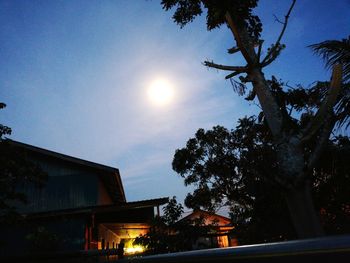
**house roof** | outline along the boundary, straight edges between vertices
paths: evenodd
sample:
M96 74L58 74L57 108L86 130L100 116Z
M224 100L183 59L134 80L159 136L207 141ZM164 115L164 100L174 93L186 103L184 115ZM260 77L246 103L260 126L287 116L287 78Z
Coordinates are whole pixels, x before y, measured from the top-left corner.
M229 223L226 225L231 225L231 220L228 218L224 216L213 213L199 209L198 209L196 210L195 210L191 213L185 217L179 220L178 222L182 222L190 219L197 218L203 215L204 216L210 216L218 218L223 220Z
M116 203L121 201L126 202L125 194L119 171L119 169L112 167L104 165L81 159L74 157L38 147L13 140L9 140L10 143L15 146L40 155L45 156L52 158L57 159L80 166L81 166L96 170L100 172L101 179L103 180L106 187L112 199Z
M74 215L85 214L94 214L114 212L121 211L151 207L154 207L162 205L168 202L170 198L166 197L165 198L161 198L144 200L124 203L116 205L104 205L84 207L67 209L49 211L23 214L24 217L28 219L33 219L53 217L60 216Z

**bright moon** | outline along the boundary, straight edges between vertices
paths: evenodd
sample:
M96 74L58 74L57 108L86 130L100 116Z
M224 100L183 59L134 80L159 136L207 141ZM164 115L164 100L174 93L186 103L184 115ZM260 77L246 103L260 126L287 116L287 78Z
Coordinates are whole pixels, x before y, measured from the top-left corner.
M173 87L172 86L170 82L164 79L157 79L152 82L148 90L148 96L152 103L158 106L162 106L170 103L173 97L174 93Z

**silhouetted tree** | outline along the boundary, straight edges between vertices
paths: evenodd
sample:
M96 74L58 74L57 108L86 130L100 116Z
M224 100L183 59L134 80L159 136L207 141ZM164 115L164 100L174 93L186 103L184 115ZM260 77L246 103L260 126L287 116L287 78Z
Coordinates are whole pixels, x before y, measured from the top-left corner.
M183 205L182 207L181 203L178 203L175 196L172 197L167 204L163 209L163 213L164 213L162 217L163 217L165 223L169 226L175 224L183 214Z
M184 178L185 185L195 185L195 191L186 195L185 204L191 208L203 208L212 211L225 205L230 208L232 221L235 226L235 231L241 243L253 243L291 239L296 237L290 220L286 203L278 185L273 179L273 175L278 169L278 163L277 156L273 148L272 136L265 122L256 117L247 117L240 120L236 128L230 131L221 126L216 126L207 131L199 129L196 133L194 138L189 139L185 147L176 151L173 162L173 169ZM350 218L350 193L347 189L350 182L350 167L346 160L350 154L349 137L336 137L327 142L326 148L311 175L312 189L317 206L317 210L321 212L323 224L328 234L333 234L349 232Z
M234 89L241 95L246 94L250 83L251 87L246 100L257 100L262 110L264 118L269 128L272 138L272 148L276 156L276 164L275 171L272 175L278 184L287 202L293 224L300 238L318 236L324 234L312 199L311 192L310 177L334 127L338 119L334 110L343 87L341 84L342 80L342 64L336 64L333 68L332 80L322 101L313 109L298 119L292 115L285 102L285 91L275 86L277 81L268 81L263 74L263 69L272 63L279 55L285 46L281 41L286 29L291 12L295 4L296 0L291 1L291 5L281 24L282 28L280 33L275 42L263 53L263 46L264 41L261 37L262 24L258 16L253 14L253 10L258 4L258 0L225 0L221 1L209 0L162 0L162 6L166 10L176 7L173 20L182 27L188 23L193 21L195 17L202 14L203 9L207 9L207 29L211 30L226 24L233 34L236 45L227 51L231 54L241 53L246 63L245 65L231 66L217 64L211 61L203 62L208 67L230 72L225 78L230 79ZM233 78L239 75L239 81ZM311 143L317 140L317 144Z
M350 152L350 137L338 136L329 141L322 155L318 164L314 170L315 179L313 184L316 198L316 206L320 209L322 222L327 233L332 234L339 234L350 233L350 194L348 187L350 184L350 164L349 160Z
M156 254L191 250L193 242L197 240L198 237L206 235L211 228L211 225L204 225L204 218L199 218L195 220L183 220L179 221L183 213L183 206L177 202L175 195L163 209L163 216L156 216L150 224L151 226L149 232L136 238L134 242L135 245L141 245L147 248L146 254Z
M147 249L147 253L154 254L173 252L178 251L179 242L175 235L172 232L172 228L175 223L181 216L183 212L183 208L181 204L177 202L175 195L174 197L170 199L168 203L163 209L164 216L156 216L150 224L151 226L149 232L136 238L134 242L135 245L142 245Z
M193 209L202 208L213 212L223 206L228 206L231 211L232 222L235 227L240 243L251 243L280 240L294 237L288 216L287 207L277 184L272 180L273 174L277 171L276 156L272 148L271 136L266 125L258 122L256 117L247 117L240 120L236 128L231 131L221 126L216 126L207 131L199 129L196 133L194 138L189 139L185 147L176 151L172 165L174 170L184 178L185 185L195 185L195 190L186 196L185 205Z

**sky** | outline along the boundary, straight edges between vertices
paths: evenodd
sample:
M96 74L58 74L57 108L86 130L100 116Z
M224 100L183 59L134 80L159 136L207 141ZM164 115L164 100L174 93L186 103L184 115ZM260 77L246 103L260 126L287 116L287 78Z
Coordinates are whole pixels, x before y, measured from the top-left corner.
M183 179L172 170L171 163L176 149L184 147L187 140L192 137L199 128L209 129L215 125L222 125L228 128L235 128L238 118L251 115L257 112L258 108L233 92L230 82L224 79L225 73L203 67L202 62L208 59L220 64L243 65L242 59L238 56L229 55L226 50L235 44L229 29L225 27L208 32L205 26L205 16L200 17L182 29L172 21L173 11L165 12L158 1L143 0L87 1L82 0L32 1L0 0L0 101L8 105L0 113L0 123L13 128L11 139L87 160L115 167L120 171L128 201L177 196L178 200L182 201L191 188L184 186ZM279 58L264 71L267 77L274 75L291 85L301 84L307 86L317 80L328 80L330 76L321 59L313 54L308 45L331 39L341 39L349 36L350 22L350 0L305 0L298 1L291 15L287 30L282 41L287 46ZM292 1L261 0L255 12L261 17L264 26L263 37L266 49L276 40L282 25L275 21L275 16L282 20ZM165 79L173 89L173 97L165 105L157 105L148 98L148 90L156 79Z

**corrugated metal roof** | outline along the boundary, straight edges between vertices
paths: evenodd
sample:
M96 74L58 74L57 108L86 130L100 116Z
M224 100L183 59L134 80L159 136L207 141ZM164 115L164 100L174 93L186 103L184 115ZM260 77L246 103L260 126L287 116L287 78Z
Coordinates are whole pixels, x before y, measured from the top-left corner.
M107 205L93 206L76 208L59 210L55 210L44 212L34 213L22 214L27 219L32 219L52 217L59 216L71 215L86 214L96 214L100 213L113 212L129 210L150 207L154 207L162 205L168 202L170 198L166 197L165 198L161 198L144 200L131 202L122 203L115 205Z
M61 160L81 166L90 168L104 172L102 175L104 183L112 199L116 202L121 201L126 202L125 192L123 186L120 174L119 169L112 167L100 164L85 160L74 157L38 147L13 140L8 141L13 145L19 147L28 151L34 152L38 154Z
M8 141L13 145L32 151L43 154L44 155L49 156L63 160L77 164L90 167L93 168L103 170L110 172L119 172L118 168L116 168L89 161L74 157L60 153L45 149L35 146L20 142L12 140Z
M228 218L224 216L214 213L213 213L199 209L193 211L192 212L178 221L178 222L182 222L192 218L194 218L198 217L202 215L205 217L207 217L211 216L223 219L225 221L231 222L230 218ZM232 223L228 223L229 226Z

